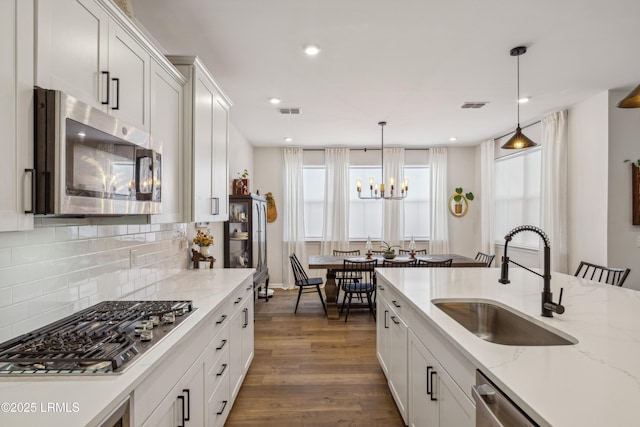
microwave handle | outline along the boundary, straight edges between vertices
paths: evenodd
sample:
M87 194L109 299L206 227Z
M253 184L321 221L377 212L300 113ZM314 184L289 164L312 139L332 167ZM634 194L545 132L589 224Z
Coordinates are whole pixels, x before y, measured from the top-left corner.
M34 214L34 208L36 201L36 190L35 169L33 168L26 168L24 173L30 173L31 175L31 205L29 210L25 210L24 213L27 214Z

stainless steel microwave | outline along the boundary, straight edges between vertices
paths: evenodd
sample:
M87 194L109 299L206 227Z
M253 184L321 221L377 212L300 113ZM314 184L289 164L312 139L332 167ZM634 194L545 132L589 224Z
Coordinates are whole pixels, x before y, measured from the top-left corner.
M65 216L98 216L161 213L161 197L162 167L161 142L147 133L59 91L35 87L35 138L34 214Z

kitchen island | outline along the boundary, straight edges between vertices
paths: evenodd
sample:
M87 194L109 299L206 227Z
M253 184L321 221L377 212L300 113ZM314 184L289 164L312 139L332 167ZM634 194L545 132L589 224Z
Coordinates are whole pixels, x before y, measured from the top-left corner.
M510 269L511 284L499 284L500 269L445 268L441 269L378 269L379 286L378 299L394 301L393 312L406 319L409 331L409 342L413 332L435 356L440 356L440 362L448 375L454 379L469 407L474 369L479 369L539 425L568 426L612 425L619 426L638 425L640 418L640 305L640 292L598 283L558 273L552 273L551 287L556 301L561 287L565 289L562 303L566 309L564 314L548 318L540 316L542 279L522 269ZM536 323L552 328L577 340L577 344L556 346L510 346L491 343L478 338L434 305L431 301L444 299L489 300L524 313ZM411 406L411 396L402 396L402 386L411 394L411 385L399 380L391 393L399 393L408 418L418 405ZM379 311L378 328L386 321ZM440 351L448 346L450 352ZM408 375L409 384L413 376Z
M175 418L171 407L176 400L169 385L181 381L181 357L201 369L200 376L192 375L189 379L196 378L202 386L192 389L191 400L195 401L194 390L206 390L215 395L220 390L230 395L237 391L253 355L252 269L215 269L211 270L188 270L152 285L146 299L161 300L192 300L196 310L159 342L119 373L96 375L12 375L0 377L0 426L98 426L129 397L132 425L163 425L155 420ZM240 365L240 352L244 356L244 348L236 346L240 333L226 332L233 343L225 348L226 356L213 356L217 343L212 341L222 335L212 328L233 326L236 317L244 328L252 334L245 348L252 351L246 355L247 364ZM207 388L208 367L223 357L232 358L229 364L231 373L216 377L217 369L212 374L214 378L222 377L228 381L225 386ZM217 410L226 418L234 399L225 396L224 408L217 404L209 410L209 425L222 424L213 421ZM240 307L248 307L236 316L234 311L240 311ZM204 342L203 337L210 338L210 342ZM201 412L205 412L206 400Z

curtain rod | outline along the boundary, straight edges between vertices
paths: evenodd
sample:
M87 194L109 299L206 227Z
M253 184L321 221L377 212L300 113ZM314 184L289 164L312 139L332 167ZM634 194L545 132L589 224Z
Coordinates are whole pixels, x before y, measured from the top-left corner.
M378 148L349 148L349 150L352 151L379 151L382 149ZM426 151L430 150L430 148L405 148L405 151ZM327 150L323 148L322 149L314 148L307 149L303 148L303 151L323 151ZM332 148L347 148L349 147L329 147ZM399 148L397 147L390 147L393 148Z
M515 133L515 130L502 135L491 139L498 140L505 137ZM542 122L539 120L522 127L521 126L521 130L523 130Z

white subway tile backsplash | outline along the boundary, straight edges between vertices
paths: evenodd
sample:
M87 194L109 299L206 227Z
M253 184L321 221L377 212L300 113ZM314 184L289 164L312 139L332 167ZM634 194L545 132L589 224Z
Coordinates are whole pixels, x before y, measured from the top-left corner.
M72 221L56 223L37 221L38 227L34 231L0 233L0 330L0 342L44 325L107 299L145 299L157 293L157 281L171 276L186 268L189 264L189 253L181 249L180 240L186 238L187 224L121 225L74 225ZM138 251L135 266L130 263L130 249Z

